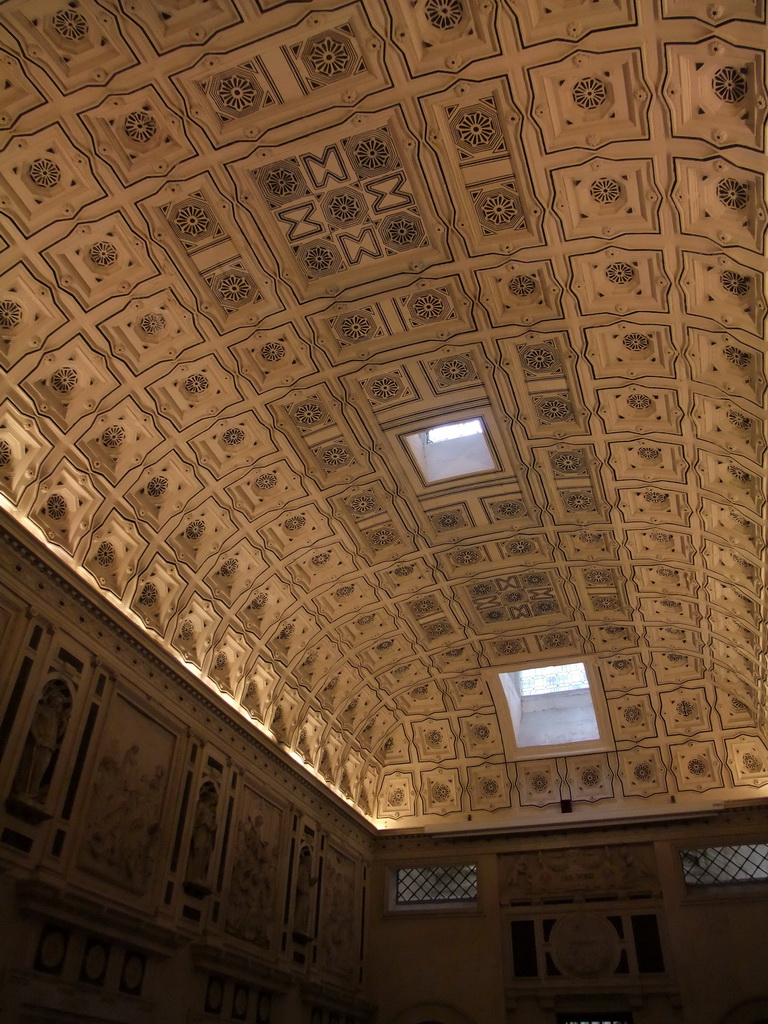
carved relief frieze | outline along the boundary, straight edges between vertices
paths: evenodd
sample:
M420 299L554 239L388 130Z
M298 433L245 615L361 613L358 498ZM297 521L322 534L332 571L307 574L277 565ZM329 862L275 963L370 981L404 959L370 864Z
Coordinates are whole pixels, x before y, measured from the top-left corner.
M547 898L569 900L574 896L593 896L601 894L658 892L659 885L655 854L651 844L637 843L595 847L571 847L561 850L544 850L506 854L500 859L500 902L512 904L529 899L532 892Z
M163 804L171 779L176 736L163 725L147 715L121 695L113 699L110 715L102 736L88 810L83 823L77 863L79 870L100 879L102 884L127 890L144 898L155 881L169 842L169 834L160 828Z
M238 828L234 848L229 886L236 897L228 900L225 928L230 935L263 949L268 949L277 941L276 928L279 893L277 869L281 853L282 812L275 804L252 788L245 786L242 793Z

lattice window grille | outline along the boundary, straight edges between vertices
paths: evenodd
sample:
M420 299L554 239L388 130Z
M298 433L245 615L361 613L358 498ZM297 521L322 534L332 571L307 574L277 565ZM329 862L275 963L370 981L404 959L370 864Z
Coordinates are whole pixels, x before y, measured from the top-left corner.
M477 869L475 864L462 865L401 868L396 870L396 901L397 905L416 904L452 903L474 901L477 897Z
M632 1024L632 1014L621 1014L599 1015L601 1016L591 1015L585 1016L564 1014L558 1015L557 1020L558 1024Z
M685 881L689 885L699 886L706 885L723 885L746 882L768 881L768 843L756 843L680 851Z

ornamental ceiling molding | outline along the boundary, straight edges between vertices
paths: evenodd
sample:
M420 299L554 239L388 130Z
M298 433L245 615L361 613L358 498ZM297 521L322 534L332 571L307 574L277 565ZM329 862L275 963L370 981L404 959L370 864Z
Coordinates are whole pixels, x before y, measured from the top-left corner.
M683 0L558 3L446 0L298 3L189 0L155 9L89 0L9 0L3 5L0 204L0 495L5 509L165 653L203 679L233 712L259 725L381 828L509 827L560 814L563 800L585 815L620 815L755 796L767 782L765 659L765 206L762 144L768 97L758 29L766 27L762 0L734 0L706 8ZM565 660L585 660L600 691L609 739L601 750L528 757L515 750L498 672ZM444 422L483 420L493 468L429 484L404 439Z

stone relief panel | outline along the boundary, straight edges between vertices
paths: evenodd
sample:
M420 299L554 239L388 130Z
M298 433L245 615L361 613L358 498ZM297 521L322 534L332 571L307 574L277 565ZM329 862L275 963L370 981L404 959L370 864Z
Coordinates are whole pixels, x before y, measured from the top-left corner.
M617 893L636 893L651 894L660 891L654 850L651 844L638 843L613 846L579 847L566 850L543 850L502 855L499 860L500 900L503 904L529 899L532 891L542 897L554 899L558 897L570 900L574 896L613 895Z
M170 785L176 739L173 733L145 713L123 696L115 695L96 758L91 794L84 820L77 863L80 870L85 871L111 886L116 886L144 898L154 883L168 845L168 835L162 824L163 805Z
M264 949L272 948L276 940L277 911L279 895L278 859L282 852L281 830L283 817L282 812L275 804L246 785L241 796L239 823L234 841L229 889L237 897L229 899L225 928L230 935Z
M347 976L353 970L358 961L359 934L360 930L358 904L358 871L355 862L337 847L329 843L326 848L323 864L323 884L319 914L319 933L322 938L322 958L327 970Z

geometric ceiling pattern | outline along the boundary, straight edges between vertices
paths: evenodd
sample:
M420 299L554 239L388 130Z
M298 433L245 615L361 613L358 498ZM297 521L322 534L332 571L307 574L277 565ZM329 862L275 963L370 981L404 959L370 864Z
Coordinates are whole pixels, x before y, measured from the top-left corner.
M658 5L626 0L365 0L303 4L276 0L5 0L1 21L0 282L0 486L4 508L158 643L376 823L390 827L513 825L561 814L561 800L601 802L605 812L757 793L766 784L765 451L764 133L766 112L764 0L659 0ZM596 681L610 739L595 753L524 758L513 753L499 671L583 659ZM426 484L403 438L444 423L481 418L493 468Z

